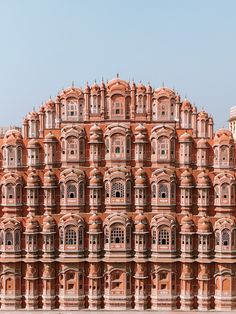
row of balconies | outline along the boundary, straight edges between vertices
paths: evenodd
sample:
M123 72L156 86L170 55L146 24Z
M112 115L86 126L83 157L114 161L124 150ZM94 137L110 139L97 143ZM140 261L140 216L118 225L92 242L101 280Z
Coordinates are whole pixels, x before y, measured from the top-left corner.
M146 150L144 144L136 144L135 154L133 158L131 156L131 151L122 153L118 149L116 154L106 153L103 157L103 151L100 144L90 144L92 148L89 159L86 159L85 154L85 149L82 151L74 151L70 150L62 152L61 157L59 157L57 145L55 144L46 144L44 148L44 158L42 158L42 153L40 147L32 148L27 149L27 160L23 165L22 158L22 148L12 147L13 153L9 154L6 146L3 161L3 168L9 169L20 168L24 166L33 167L39 167L44 165L51 166L56 166L62 162L64 166L67 164L71 164L75 163L80 164L84 164L86 160L92 164L92 165L97 166L103 162L110 164L129 164L133 160L140 166L143 166L148 160L154 165L166 163L173 163L178 164L181 168L186 166L190 167L196 164L196 166L200 168L211 167L222 169L232 168L234 165L234 158L215 156L214 160L210 161L208 156L207 149L199 149L196 151L196 162L193 158L195 155L193 151L186 145L186 150L182 149L178 159L174 154L170 155L168 151L164 150L162 154L160 154L156 151L149 155Z
M25 249L22 250L19 236L18 234L18 239L14 237L12 238L8 236L3 239L4 243L0 244L0 253L4 256L16 256L37 257L41 256L50 258L58 256L71 257L83 257L87 256L94 257L100 257L104 256L115 257L115 256L120 257L167 257L174 258L181 257L185 258L186 257L192 258L201 257L211 258L216 257L236 257L236 246L230 242L232 240L225 240L220 243L216 242L213 249L213 240L209 234L205 235L198 235L198 244L196 243L196 239L193 234L191 235L181 233L180 245L179 248L176 246L175 239L170 243L165 240L158 240L158 244L152 237L151 242L153 243L148 243L148 233L140 234L135 233L134 243L132 249L132 243L126 241L120 242L117 239L116 243L111 243L110 239L108 243L103 243L101 232L97 234L91 234L90 231L89 237L88 250L86 250L83 235L81 235L81 240L77 238L65 239L60 243L59 248L55 243L55 237L54 233L50 234L43 234L42 241L42 246L39 247L40 239L37 233L32 234L26 233L25 236Z

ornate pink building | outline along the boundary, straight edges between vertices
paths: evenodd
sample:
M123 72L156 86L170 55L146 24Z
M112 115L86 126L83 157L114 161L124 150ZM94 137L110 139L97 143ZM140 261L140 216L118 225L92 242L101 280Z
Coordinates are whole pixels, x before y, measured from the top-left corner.
M22 133L18 130L8 130L1 139L0 178L1 182L0 195L1 202L0 237L0 299L1 309L79 309L88 308L92 310L101 309L181 309L185 310L236 309L236 286L235 153L235 145L231 132L223 128L213 134L213 120L205 111L200 112L187 100L182 101L174 91L164 87L156 90L141 83L135 85L117 78L106 83L87 85L84 90L73 87L64 90L56 98L45 103L38 112L29 113L23 123Z

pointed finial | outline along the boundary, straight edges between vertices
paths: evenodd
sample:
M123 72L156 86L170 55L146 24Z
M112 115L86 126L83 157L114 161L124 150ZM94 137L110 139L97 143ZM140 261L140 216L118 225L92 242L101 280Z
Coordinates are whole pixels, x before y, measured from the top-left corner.
M119 78L119 73L118 74L117 72L116 77Z
M96 78L94 81L95 85L96 83Z
M148 85L150 85L150 81L148 81Z
M102 76L102 83L104 83L104 78Z
M164 81L162 81L162 87L164 87Z

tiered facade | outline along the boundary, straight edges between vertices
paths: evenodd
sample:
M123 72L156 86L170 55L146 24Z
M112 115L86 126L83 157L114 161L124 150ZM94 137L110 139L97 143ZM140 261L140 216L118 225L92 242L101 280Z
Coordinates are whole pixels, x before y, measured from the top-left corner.
M0 250L0 299L1 309L51 309L58 308L64 310L88 308L92 310L101 309L181 309L185 310L236 309L236 225L235 214L236 194L234 141L230 131L222 128L213 135L213 121L204 110L200 112L187 100L181 101L180 96L166 87L155 90L150 86L130 84L118 78L106 83L87 85L84 90L72 87L61 92L54 101L50 99L38 111L29 113L23 123L22 133L18 130L8 130L0 141L2 152L0 170L1 189Z

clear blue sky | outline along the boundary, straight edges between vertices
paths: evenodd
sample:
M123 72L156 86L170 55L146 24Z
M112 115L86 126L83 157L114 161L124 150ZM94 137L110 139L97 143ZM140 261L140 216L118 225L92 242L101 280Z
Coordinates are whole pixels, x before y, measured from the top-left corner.
M226 126L230 107L236 104L236 84L235 80L236 70L236 1L200 0L196 1L190 0L141 0L79 0L0 0L0 127L12 124L21 124L22 119L33 107L38 108L43 101L47 100L50 96L54 97L61 88L69 86L73 80L77 86L84 86L86 82L100 81L103 76L105 80L112 79L119 72L121 78L141 80L146 84L149 80L154 87L159 87L164 80L165 86L174 87L184 98L185 94L199 109L203 108L214 115L215 127Z

